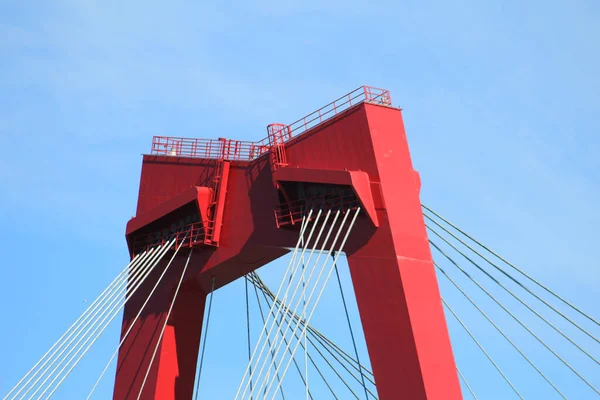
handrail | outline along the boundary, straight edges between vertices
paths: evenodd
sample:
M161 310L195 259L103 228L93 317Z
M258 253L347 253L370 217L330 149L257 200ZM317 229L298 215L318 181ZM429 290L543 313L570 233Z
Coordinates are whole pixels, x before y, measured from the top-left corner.
M151 154L155 155L223 160L230 160L251 161L270 151L271 147L269 136L256 142L220 138L216 139L201 139L166 136L153 136ZM284 143L307 132L337 115L351 108L363 103L377 104L387 106L393 106L389 90L366 86L362 86L288 125L280 124L271 124L268 129L272 129L271 136L285 130L279 135ZM279 130L274 129L276 126Z
M277 226L278 227L289 224L294 224L301 220L306 211L311 208L324 208L345 210L354 209L360 206L360 202L355 193L349 194L345 194L329 193L305 199L300 199L280 204L275 207L274 214Z
M138 235L133 237L131 249L133 253L133 255L156 246L165 244L171 240L175 239L173 246L179 246L179 244L188 243L189 247L192 247L195 243L204 242L206 235L212 231L213 227L212 221L206 221L202 222L196 222L185 226L175 232L170 232L164 235L161 234L160 237L155 237L156 232Z

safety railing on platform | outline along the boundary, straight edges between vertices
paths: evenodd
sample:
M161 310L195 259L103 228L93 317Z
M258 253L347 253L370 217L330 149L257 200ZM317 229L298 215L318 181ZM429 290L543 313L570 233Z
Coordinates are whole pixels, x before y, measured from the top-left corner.
M328 194L322 195L308 199L297 200L281 204L276 207L274 211L277 227L288 225L294 225L301 221L306 212L312 208L316 209L333 210L340 210L345 211L355 209L360 206L360 202L355 194Z
M379 104L387 106L392 106L391 96L388 90L366 86L362 86L294 122L287 126L286 142L293 137L296 137L312 129L339 114L359 104L364 103Z
M269 148L267 141L253 142L228 139L201 139L174 137L155 136L153 138L151 154L169 156L213 159L250 161L268 152Z
M189 247L200 244L205 244L205 239L212 230L214 224L210 221L203 222L198 222L190 224L175 232L164 233L162 232L155 232L134 237L132 245L132 249L133 255L148 250L153 247L165 244L171 240L175 239L173 246L175 248L182 244Z
M201 139L163 136L153 136L151 154L156 155L227 160L251 161L270 151L269 136L257 142L243 141L228 139ZM380 104L386 106L392 106L392 100L388 90L366 86L362 86L354 90L289 125L277 124L280 129L286 131L279 136L284 137L284 143L304 133L329 120L335 116L353 107L362 103Z

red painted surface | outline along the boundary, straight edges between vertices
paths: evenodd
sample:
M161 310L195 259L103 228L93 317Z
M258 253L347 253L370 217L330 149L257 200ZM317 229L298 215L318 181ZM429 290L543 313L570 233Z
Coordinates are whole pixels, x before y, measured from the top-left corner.
M140 214L132 219L127 223L126 230L127 235L131 234L141 228L190 202L194 202L201 216L206 216L202 213L207 209L209 200L211 195L211 190L206 187L200 187L192 186L187 190L158 205L152 209Z
M287 141L285 147L288 165L275 171L288 179L298 173L286 169L300 168L323 171L318 180L338 179L341 171L364 171L357 181L363 198L369 197L379 226L375 226L367 213L360 216L345 249L347 254L370 358L380 398L384 400L407 399L453 400L462 398L419 202L420 179L412 167L400 109L372 104L359 104L300 136ZM205 293L209 293L212 278L218 288L287 253L286 247L294 247L298 230L277 228L273 211L280 201L267 153L252 161L232 161L225 190L222 227L218 247L195 247L185 284L186 295L178 297L171 320L143 393L142 399L191 399ZM167 279L130 336L120 351L114 399L123 400L136 393L145 373L186 254L179 257ZM208 182L215 171L216 160L149 155L144 156L138 205L138 215L193 186L205 186L198 182ZM143 291L126 305L123 327L124 331L147 295Z
M276 170L273 175L277 182L301 182L326 183L351 186L359 199L361 206L365 211L371 220L374 226L378 227L378 220L370 186L370 182L368 174L362 171L329 170L302 168L282 168Z
M231 163L228 161L224 161L221 166L219 180L217 184L217 195L215 201L216 202L214 210L215 214L212 230L211 240L215 243L219 243L222 225L224 210L225 200L227 192L227 183L228 185L230 167Z

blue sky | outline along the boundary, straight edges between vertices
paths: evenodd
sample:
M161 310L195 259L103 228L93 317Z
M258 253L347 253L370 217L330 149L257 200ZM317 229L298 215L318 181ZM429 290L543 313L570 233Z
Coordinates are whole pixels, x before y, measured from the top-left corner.
M4 363L0 367L0 393L5 393L71 323L128 261L123 228L135 211L141 155L149 150L152 135L261 139L269 122L291 122L363 83L390 89L395 104L402 107L414 163L423 180L422 200L597 317L600 279L596 254L600 196L600 119L600 56L598 52L600 5L592 1L533 1L377 2L376 6L363 1L257 1L252 4L238 3L75 1L36 2L8 0L0 5L0 206L0 250L4 255L0 293L4 318L0 335ZM453 336L458 361L473 378L482 398L508 398L501 386L487 385L463 339ZM117 345L118 327L114 325L78 374L78 382L94 381L105 362L105 353ZM215 297L215 307L243 312L243 284L224 289L241 302L219 305L219 293ZM232 322L223 317L214 321L215 329L244 331L242 321ZM78 384L71 382L59 398L80 398ZM109 398L111 376L104 383L98 398ZM227 366L213 356L214 378ZM595 369L576 357L589 376L600 376ZM590 392L573 390L577 398L588 398Z

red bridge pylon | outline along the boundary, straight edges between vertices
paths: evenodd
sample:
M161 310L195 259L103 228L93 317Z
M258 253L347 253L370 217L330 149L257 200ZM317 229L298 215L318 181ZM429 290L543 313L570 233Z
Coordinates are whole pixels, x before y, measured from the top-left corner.
M412 164L400 109L393 107L388 90L361 87L291 125L269 124L267 139L257 142L154 137L151 154L144 155L136 217L127 224L127 240L131 255L173 238L185 248L194 248L188 269L160 343L156 343L189 252L180 251L163 282L169 289L153 294L119 352L114 400L137 398L152 356L152 349L159 346L143 389L142 399L192 399L205 300L213 285L217 289L284 255L296 244L303 215L310 208L362 209L345 249L379 397L385 400L407 399L452 400L462 398L419 199L420 179ZM122 333L126 332L152 287L147 282L125 306ZM157 267L153 274L160 274L162 269Z

